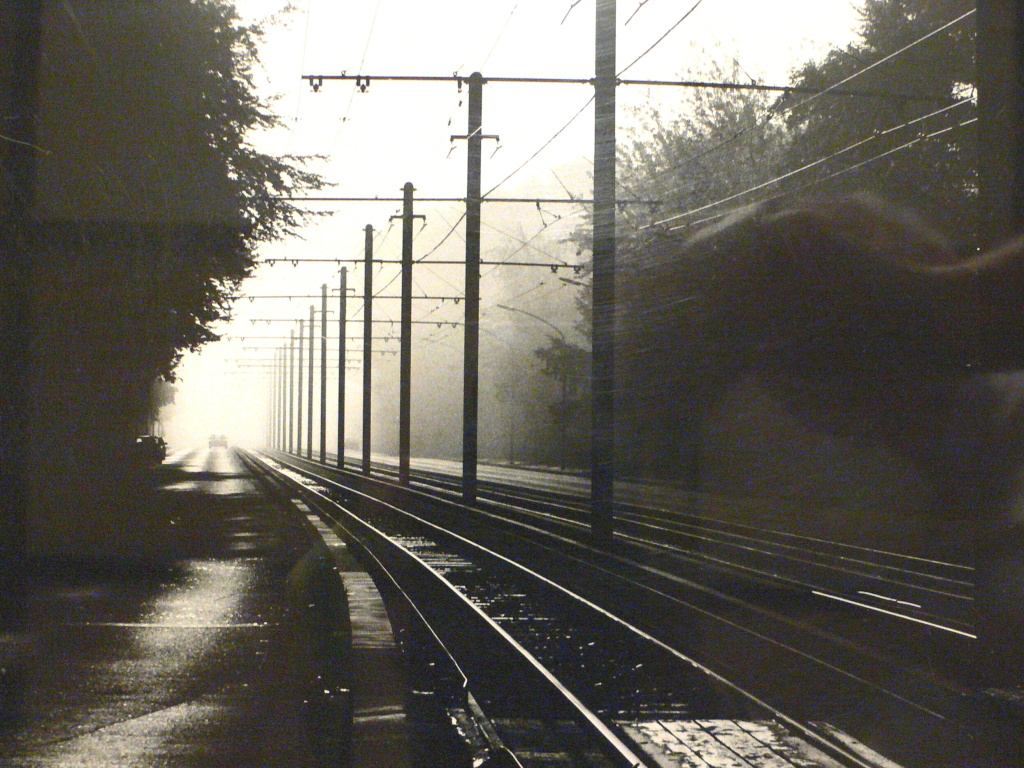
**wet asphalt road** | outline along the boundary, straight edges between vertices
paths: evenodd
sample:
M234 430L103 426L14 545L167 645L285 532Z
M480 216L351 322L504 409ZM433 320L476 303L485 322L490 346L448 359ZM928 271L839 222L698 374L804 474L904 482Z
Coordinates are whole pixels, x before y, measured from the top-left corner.
M125 526L141 515L158 518L173 531L167 557L134 561L54 561L38 563L28 602L28 660L23 678L20 713L0 728L0 767L110 766L316 766L328 759L311 696L320 668L311 634L315 623L305 615L301 562L314 546L313 532L299 519L265 500L228 449L189 453L181 463L153 469L152 484L125 516Z

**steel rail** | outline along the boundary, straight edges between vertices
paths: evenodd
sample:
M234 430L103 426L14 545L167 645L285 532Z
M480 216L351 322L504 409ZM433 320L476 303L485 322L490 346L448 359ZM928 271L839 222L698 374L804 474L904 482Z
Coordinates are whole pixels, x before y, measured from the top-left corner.
M917 577L927 582L945 583L955 587L972 588L974 583L961 578L916 569L904 564L894 565L838 552L849 550L874 554L913 564L919 563L959 571L973 571L970 566L861 547L838 541L797 535L782 531L686 514L686 517L697 517L702 522L692 523L677 520L658 508L627 504L617 506L625 522L703 541L779 557L820 568L886 581L891 579L855 570L846 563ZM507 498L517 506L528 500L543 502L547 510L557 507L569 512L584 513L588 510L583 506L574 506L573 501L585 501L584 496L577 499L560 491L547 491L519 488L511 489L500 482L481 480L480 486L487 500L501 503ZM457 477L442 472L418 469L413 479L427 486L457 488ZM969 595L899 580L900 585L957 599L970 600ZM841 561L844 565L809 560L770 548ZM821 546L801 545L772 541L771 536L811 542ZM733 527L749 531L745 533L730 532L724 527ZM380 469L386 471L387 464L381 462ZM767 549L757 549L758 544ZM662 529L658 525L671 526Z
M813 728L800 722L752 692L735 683L638 626L532 569L422 517L385 502L369 493L355 489L289 460L283 463L296 472L315 478L320 482L373 501L423 525L460 541L463 545L476 549L545 584L685 663L759 707L821 749L860 768L877 768L877 764L865 760L856 751L825 737ZM939 720L945 719L942 715L887 688L777 639L692 604L683 604L689 609L741 631L760 641L782 648L840 676L872 689L881 694ZM620 555L601 550L576 540L561 538L562 543L573 545L601 557L676 582L679 578L652 567L638 564ZM682 579L681 583L709 595L750 608L756 608L722 592ZM426 494L427 498L443 502L466 512L475 512L493 518L490 513ZM638 581L633 586L676 603L681 601ZM615 578L623 578L607 568L568 554L573 559ZM422 490L402 488L403 492L413 495L424 495ZM534 529L551 537L551 532ZM841 638L832 638L841 644L846 644ZM394 486L373 480L389 488ZM775 615L776 619L786 620L783 616ZM356 480L367 481L365 475Z
M781 531L703 517L699 523L680 522L660 509L628 504L618 506L624 523L756 555L781 558L787 562L844 575L859 577L953 600L971 602L973 597L955 588L972 588L974 582L913 568L905 564L894 565L840 553L844 550L863 551L913 564L929 564L946 569L973 570L968 566L860 547L837 541L794 535ZM518 512L575 525L583 524L587 508L573 504L586 498L568 498L561 492L518 488L512 489L500 482L481 480L481 503L499 504ZM742 570L757 576L789 583L811 591L830 588L826 585L788 577L774 570L769 571L718 558L703 552L692 553L691 561L708 561L722 567ZM411 479L414 484L449 494L445 500L457 502L460 488L457 477L440 471L417 469ZM683 555L664 542L630 536L634 544L660 547L670 553ZM777 537L814 542L817 546L791 544L770 540ZM391 471L387 462L376 462L376 469L386 475ZM963 622L923 611L931 618L942 619L965 626ZM857 566L895 574L891 576L858 570ZM543 503L543 510L522 505L529 502ZM729 527L740 528L750 533L738 533L723 529ZM562 509L567 516L562 518L553 512ZM914 617L904 616L907 620L915 621ZM921 579L920 584L908 579Z
M450 595L476 614L490 629L516 651L527 664L543 677L599 739L610 748L619 763L634 768L644 768L645 762L595 714L581 701L535 656L466 596L462 594L450 580L432 568L421 558L396 542L384 532L350 512L319 490L294 481L293 490L308 498L313 497L320 506L329 506L344 514L346 518L372 534L374 538L404 552L405 556L414 560L446 588ZM396 506L354 489L346 486L344 490L433 528L440 531L439 527ZM463 542L515 566L552 586L554 583L493 552L451 532L445 532L449 536L454 536ZM339 484L328 478L311 473L297 464L278 461L283 465L296 472L315 477L318 481L341 488Z
M859 608L975 640L971 622L913 604L915 615L877 606L832 594L837 590L834 585L811 580L808 575L785 573L778 568L745 563L704 552L678 548L675 544L630 534L624 530L620 538L636 546L668 555L678 562L705 568L709 566L723 575L736 574L770 585L779 584L803 590L808 594L833 599ZM748 536L742 538L766 548L732 542L724 539L667 529L669 533L730 549L770 558L780 558L792 567L806 566L840 576L853 576L883 585L901 587L915 593L920 592L937 599L971 602L974 598L963 593L857 570L849 566L823 562L821 558L844 559L839 555L818 549L794 547ZM532 497L545 498L543 510L521 506L526 499L512 495L505 489L498 493L490 492L482 483L477 508L482 511L488 503L498 505L500 515L511 513L526 515L558 525L571 526L580 531L586 527L585 509L550 501L558 496L557 492L527 494ZM444 500L458 502L458 486L443 474L420 471L412 477L413 484L445 494ZM972 583L868 561L862 561L869 566L892 570L922 579L942 580L969 587ZM809 556L818 556L818 561L770 550L771 546L788 547ZM654 525L623 518L625 525L651 529ZM576 518L555 513L555 508L578 513ZM707 526L698 529L705 533L729 534ZM871 652L871 643L861 640L857 641L865 652ZM767 533L775 533L769 529L755 529ZM841 546L840 542L823 542ZM672 578L671 574L663 573L665 578Z

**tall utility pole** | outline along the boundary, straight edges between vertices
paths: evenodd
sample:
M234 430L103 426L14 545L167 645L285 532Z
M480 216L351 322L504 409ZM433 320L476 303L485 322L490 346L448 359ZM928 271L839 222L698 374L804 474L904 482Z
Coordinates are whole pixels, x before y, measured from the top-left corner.
M372 355L373 301L373 275L372 271L373 251L373 228L368 223L365 228L364 266L363 351L362 384L363 388L362 401L362 472L369 476L371 469L372 405L371 393L372 389L372 370L371 359Z
M1024 122L1024 57L1021 53L1024 38L1024 3L989 0L981 0L977 7L977 58L979 133L979 150L978 154L980 199L979 245L983 248L998 244L1024 231L1024 131L1020 130Z
M302 449L302 438L303 434L302 430L303 414L303 381L305 325L303 320L299 320L298 343L298 359L297 378L298 382L297 393L297 412L296 435L295 451L296 455L301 455Z
M327 285L323 283L321 293L321 367L320 430L319 456L321 464L326 462L326 429L327 407L327 298L328 289ZM342 352L340 371L344 371L344 352Z
M289 331L288 358L288 377L287 396L288 400L287 417L287 446L286 450L289 454L293 451L294 441L294 422L293 418L294 410L294 390L295 346L295 331L293 329Z
M347 325L346 321L347 307L347 268L343 266L340 271L339 326L339 355L337 409L337 464L340 469L345 467L345 420L346 364L347 346L346 341ZM326 286L325 291L324 305L326 319ZM326 344L326 320L325 318L324 333ZM326 353L324 359L326 365Z
M274 353L272 369L272 379L269 414L270 414L270 428L268 438L267 447L272 450L277 448L278 434L279 400L280 374L280 357L279 350L274 349Z
M288 346L283 344L280 350L281 368L281 384L280 388L281 408L279 416L279 450L283 451L287 451L287 434L289 421L288 412L288 395L289 389L288 378Z
M277 439L275 449L283 451L286 447L285 438L287 426L286 406L287 392L287 348L283 344L278 350L279 369L278 373L279 377L278 396L279 403L278 410Z
M614 488L614 370L615 160L616 119L615 114L616 60L616 16L615 0L596 0L594 199L593 269L592 427L592 461L591 478L592 532L596 539L610 544L614 530L613 496Z
M463 475L463 499L465 503L475 503L477 488L478 435L478 396L480 255L482 144L482 96L484 79L479 72L473 72L468 79L467 170L465 296L464 360L463 441L462 471Z
M401 330L400 349L399 418L399 484L408 485L410 476L411 394L411 341L412 319L412 278L413 222L415 218L425 218L413 215L413 197L414 187L410 181L403 186L403 212L401 216L403 226L402 243L401 305L400 326Z
M308 373L308 395L307 400L308 404L307 423L307 442L306 455L307 459L312 459L313 427L313 412L314 386L315 316L315 309L314 305L310 305L309 320L309 350Z
M1020 0L978 0L977 7L978 164L979 206L978 245L985 250L1024 232L1024 3ZM998 514L987 515L977 520L977 626L986 628L979 635L976 652L977 674L983 688L1017 690L1024 688L1024 649L1020 641L1024 628L1024 602L1019 575L1024 569L1024 525L1014 504ZM1020 739L1006 738L1005 733L1022 732L1019 719L1016 724L1000 724L995 738L1005 753L1003 765L1024 765L1024 746Z
M269 450L273 448L276 437L276 431L278 372L277 358L275 349L274 355L269 365L269 380L266 417L267 417L266 434L264 445L264 450Z
M262 447L266 450L272 448L274 440L274 433L276 410L276 382L277 384L276 354L272 359L269 365L269 385L267 396L265 415L267 420L265 425L263 442Z
M285 419L285 349L283 345L276 350L278 358L278 388L274 392L273 449L280 452L285 443L284 435Z

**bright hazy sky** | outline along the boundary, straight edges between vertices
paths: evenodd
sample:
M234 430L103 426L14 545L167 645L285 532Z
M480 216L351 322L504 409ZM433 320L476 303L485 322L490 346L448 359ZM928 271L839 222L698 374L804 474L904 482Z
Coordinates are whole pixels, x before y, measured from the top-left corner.
M465 95L452 83L372 82L366 93L359 93L351 81L328 81L314 94L300 76L327 74L466 76L478 69L487 77L593 77L595 0L435 0L294 0L294 9L268 28L264 48L265 92L276 96L275 108L285 119L287 128L259 141L267 151L325 156L309 165L337 186L324 193L342 196L400 196L403 183L412 180L420 197L459 197L465 195L465 147L449 137L466 131ZM703 0L679 26L694 0L618 0L617 68L622 78L662 80L707 78L713 62L728 71L735 62L744 74L769 84L785 84L792 69L853 37L859 4L848 0ZM178 402L165 427L173 446L183 448L215 431L242 442L259 442L267 397L266 374L239 372L235 359L270 358L270 353L242 347L278 347L280 341L221 341L186 359L180 369ZM490 190L535 153L586 104L593 91L589 85L492 84L484 88L483 131L500 136L500 150L490 141L484 145L483 190ZM593 143L593 112L589 107L554 141L494 193L506 197L535 190L561 194L552 170L574 193L590 196L586 174ZM362 254L364 225L371 224L382 234L398 206L392 203L332 205L333 215L310 226L302 239L266 246L263 257L355 258ZM337 265L263 265L243 289L250 294L319 293L321 284L338 285ZM292 325L281 322L252 324L251 319L308 317L309 301L241 300L233 323L223 331L230 336L287 334ZM459 206L419 205L416 212L428 214L427 227L416 237L416 258L435 246L460 216ZM671 113L680 96L677 88L620 86L617 91L621 127L631 105L647 102ZM242 14L262 19L280 10L283 0L236 0ZM463 247L460 228L436 254L437 258L460 258ZM378 255L397 257L401 243L397 225L378 248ZM523 230L527 235L540 226L534 209L524 212ZM361 286L361 270L349 268L350 285ZM634 66L628 66L674 26L673 30ZM392 276L382 270L378 287ZM358 411L348 422L357 431Z

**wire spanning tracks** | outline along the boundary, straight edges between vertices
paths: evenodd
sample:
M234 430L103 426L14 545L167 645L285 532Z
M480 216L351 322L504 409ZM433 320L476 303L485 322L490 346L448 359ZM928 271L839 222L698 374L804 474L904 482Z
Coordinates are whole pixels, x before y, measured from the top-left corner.
M646 745L648 750L669 750L672 765L692 765L678 756L679 744L729 750L726 765L786 765L798 760L778 745L798 744L812 764L881 765L877 752L905 765L962 766L980 746L967 729L960 692L872 655L793 617L822 610L822 601L784 590L773 611L673 574L651 553L623 540L611 553L519 523L498 522L490 515L357 477L347 477L343 486L321 476L322 493L341 505L346 526L369 525L401 546L405 554L385 563L393 575L411 568L402 584L423 611L433 598L420 591L425 583L446 583L520 645L608 726ZM473 648L483 644L449 608L440 608L435 629L466 669L470 684L496 722L524 722L523 694L511 692L510 681L521 675L493 661L499 657L490 650L482 662L473 662ZM742 763L740 753L753 750L754 732L780 734L774 758ZM365 495L369 491L394 503L382 504ZM826 604L842 620L844 607Z

